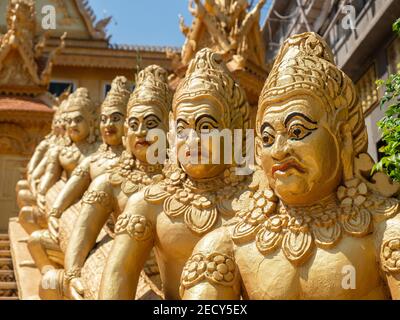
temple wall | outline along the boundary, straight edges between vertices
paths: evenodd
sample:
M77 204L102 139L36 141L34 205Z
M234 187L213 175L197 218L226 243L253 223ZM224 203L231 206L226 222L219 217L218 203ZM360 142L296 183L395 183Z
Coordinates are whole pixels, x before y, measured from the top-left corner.
M105 86L111 84L112 80L117 76L126 76L130 81L134 81L134 71L115 69L87 68L75 67L73 68L60 66L56 66L53 71L51 81L62 81L73 82L75 88L80 87L85 87L89 90L91 97L97 105L101 103L105 96Z
M29 157L17 155L0 155L0 234L6 231L8 227L9 219L18 215L18 210L16 200L15 188L17 181L21 179L21 174L25 169L26 165L29 160Z

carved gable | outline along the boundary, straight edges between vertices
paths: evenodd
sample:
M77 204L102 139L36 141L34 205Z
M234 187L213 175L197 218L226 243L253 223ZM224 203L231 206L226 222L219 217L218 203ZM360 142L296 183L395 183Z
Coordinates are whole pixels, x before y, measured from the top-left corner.
M46 91L50 79L50 75L52 68L53 60L64 45L63 38L62 39L61 46L51 53L48 59L42 56L42 50L45 44L45 39L41 39L38 43L35 39L36 24L34 4L28 0L10 0L7 9L6 19L7 23L7 31L0 39L0 94L14 94L37 95Z
M48 31L51 37L59 37L66 32L67 32L69 38L85 40L95 39L100 40L106 40L107 35L104 30L110 19L104 19L96 22L96 18L92 10L89 5L87 0L35 0L36 20L37 29L35 35L36 36L40 36L46 31ZM42 30L42 19L46 16L42 12L42 8L48 5L54 6L56 13L56 30ZM6 21L5 16L0 16L0 32L5 33L6 31ZM0 1L0 12L7 12L8 1Z

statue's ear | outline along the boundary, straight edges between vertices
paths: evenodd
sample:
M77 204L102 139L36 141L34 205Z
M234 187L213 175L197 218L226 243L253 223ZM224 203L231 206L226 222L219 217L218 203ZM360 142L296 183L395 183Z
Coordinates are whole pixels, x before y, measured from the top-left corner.
M354 158L354 154L353 139L351 129L349 123L345 123L340 126L339 132L340 138L340 145L341 151L340 149L341 154L340 154L343 167L343 175L344 181L350 180L354 178L354 172L353 168L354 164L353 162Z
M262 145L262 141L260 137L258 136L256 136L255 139L255 156L256 162L258 166L261 166L261 161Z

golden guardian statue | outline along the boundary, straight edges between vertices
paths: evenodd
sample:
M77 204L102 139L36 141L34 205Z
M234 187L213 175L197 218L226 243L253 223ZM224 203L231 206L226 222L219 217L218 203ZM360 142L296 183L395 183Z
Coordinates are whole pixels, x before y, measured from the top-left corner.
M168 72L155 64L147 67L138 74L135 89L129 99L124 139L125 149L118 163L106 173L96 178L92 183L82 199L82 206L67 247L65 258L65 272L63 276L64 295L72 299L97 299L101 277L107 256L110 251L114 234L113 226L118 217L124 210L129 196L138 192L145 187L163 179L163 163L152 164L148 162L147 155L149 149L156 140L147 139L148 132L157 129L163 132L167 132L168 124L168 116L171 109L172 95L168 86ZM107 235L102 235L102 228L106 224ZM99 236L103 236L99 246L96 242Z
M257 128L256 157L264 172L267 185L250 188L236 204L237 219L204 237L196 247L182 274L181 283L181 295L185 299L370 299L400 298L399 282L400 262L400 230L399 201L390 197L396 189L381 172L371 177L372 160L367 153L367 137L363 114L352 82L334 63L333 56L325 41L317 34L306 33L290 37L282 46L260 97L256 124Z
M229 74L220 55L206 48L198 52L190 64L185 78L179 86L174 96L169 134L170 140L170 163L165 170L167 179L131 196L124 211L119 217L115 227L116 236L103 273L99 299L134 299L140 273L149 254L153 248L160 271L165 299L179 299L179 280L185 263L197 242L205 235L233 217L234 213L231 207L232 200L244 188L246 176L235 176L235 164L226 164L223 158L219 163L199 161L207 154L210 160L220 151L221 141L210 140L200 141L197 134L203 131L231 129L247 129L249 125L249 107L242 90ZM177 154L181 155L175 163L171 158ZM193 163L190 158L198 160ZM230 144L229 151L233 151Z

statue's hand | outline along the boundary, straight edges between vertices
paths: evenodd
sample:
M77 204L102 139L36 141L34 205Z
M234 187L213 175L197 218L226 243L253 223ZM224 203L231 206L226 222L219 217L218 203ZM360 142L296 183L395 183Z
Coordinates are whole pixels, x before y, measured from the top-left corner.
M38 193L37 196L37 204L40 211L45 212L46 203L46 199L45 195Z
M51 216L50 215L48 222L48 227L50 235L51 238L56 242L58 242L59 238L59 220L57 217Z
M71 297L74 300L84 300L84 293L85 289L82 281L81 278L74 278L70 281L69 285L69 289Z

